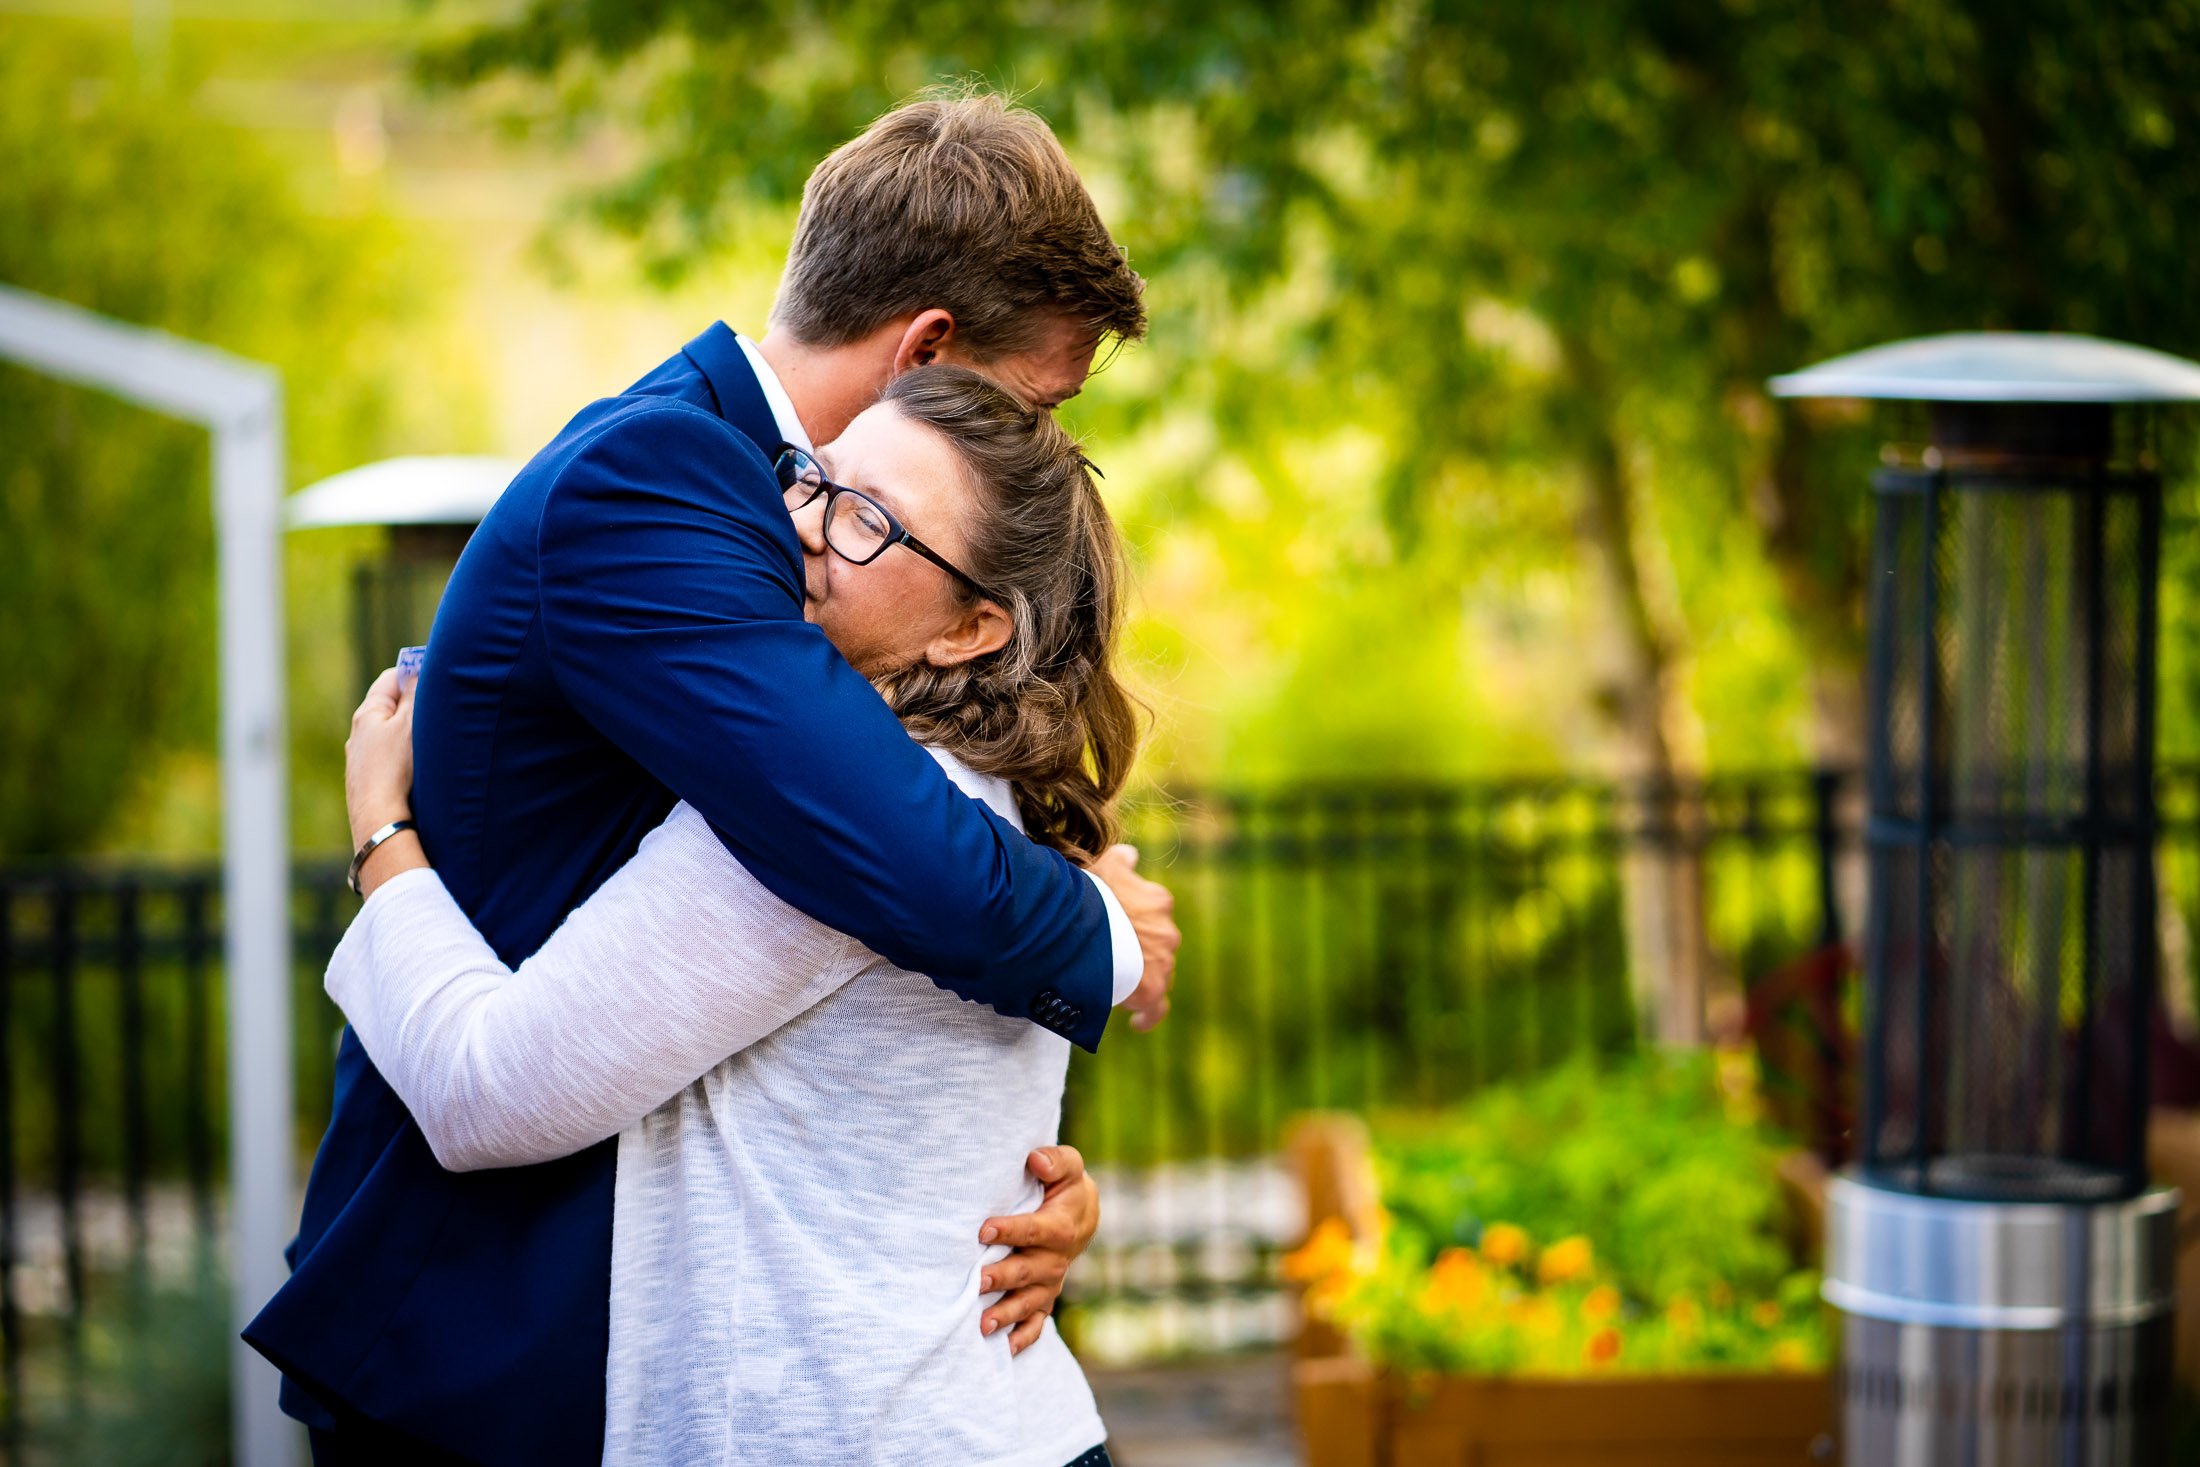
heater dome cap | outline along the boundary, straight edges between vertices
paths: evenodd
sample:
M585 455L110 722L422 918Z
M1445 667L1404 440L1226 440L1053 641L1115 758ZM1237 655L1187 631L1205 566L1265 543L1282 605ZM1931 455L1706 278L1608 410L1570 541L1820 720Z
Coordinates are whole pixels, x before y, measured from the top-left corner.
M1779 397L1877 399L1918 401L2093 404L2200 401L2200 364L2156 350L2074 333L1968 332L1923 337L1869 348L1770 379L1770 391Z
M356 525L477 525L524 464L518 460L476 455L400 456L352 469L320 481L289 497L284 507L287 526L293 530Z

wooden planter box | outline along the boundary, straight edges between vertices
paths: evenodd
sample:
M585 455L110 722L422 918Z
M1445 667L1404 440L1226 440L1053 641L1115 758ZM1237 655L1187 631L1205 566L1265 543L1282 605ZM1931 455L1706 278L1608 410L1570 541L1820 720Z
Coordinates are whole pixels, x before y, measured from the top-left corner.
M1352 1358L1303 1359L1294 1368L1295 1394L1308 1467L1712 1467L1804 1467L1835 1461L1833 1395L1826 1375L1760 1374L1559 1378L1439 1377L1412 1386Z

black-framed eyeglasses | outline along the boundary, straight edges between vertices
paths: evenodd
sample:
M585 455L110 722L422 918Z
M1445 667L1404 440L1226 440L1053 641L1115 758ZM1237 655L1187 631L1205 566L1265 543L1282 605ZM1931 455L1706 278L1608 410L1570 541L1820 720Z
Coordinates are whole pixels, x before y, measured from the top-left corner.
M814 457L795 446L782 444L774 469L789 513L805 509L822 495L827 497L824 524L825 543L835 552L855 565L868 565L897 544L906 546L962 583L981 598L999 601L977 581L917 538L886 508L862 492L827 480Z

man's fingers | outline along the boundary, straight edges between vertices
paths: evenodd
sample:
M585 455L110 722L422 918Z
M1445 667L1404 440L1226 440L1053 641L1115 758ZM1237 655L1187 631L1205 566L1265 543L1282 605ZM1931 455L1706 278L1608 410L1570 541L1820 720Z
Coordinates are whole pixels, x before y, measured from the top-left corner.
M1043 1183L1050 1185L1073 1180L1083 1175L1085 1169L1081 1154L1075 1147L1064 1145L1050 1145L1034 1149L1027 1158L1027 1167L1035 1177Z
M1035 1212L990 1218L981 1226L979 1237L983 1244L1003 1244L1014 1249L1044 1249L1067 1253L1074 1243L1074 1221L1060 1211L1043 1208Z
M1009 1328L1011 1354L1019 1353L1041 1337L1045 1317L1053 1308L1072 1260L1089 1240L1098 1220L1098 1193L1076 1148L1060 1145L1037 1148L1027 1156L1027 1168L1047 1186L1045 1200L1035 1212L988 1219L981 1227L981 1242L1005 1244L1015 1251L981 1269L980 1292L1003 1294L981 1317L981 1330L988 1335Z
M1170 1001L1165 996L1151 1004L1131 1006L1130 1024L1135 1032L1149 1032L1165 1020L1170 1010Z
M1041 1250L1026 1250L1013 1253L983 1268L980 1278L980 1293L1010 1293L1034 1285L1058 1290L1068 1271L1069 1260L1063 1253Z
M1097 1213L1094 1188L1086 1174L1081 1152L1069 1145L1038 1147L1027 1156L1027 1167L1047 1187L1040 1207L1031 1212L989 1218L980 1226L980 1242L988 1245L998 1243L1013 1248L1034 1248L1076 1253L1078 1229L1087 1212Z
M1012 1291L981 1315L980 1332L989 1337L1003 1328L1028 1322L1042 1322L1051 1311L1059 1293L1058 1288L1031 1286ZM1026 1344L1036 1339L1041 1324L1035 1323ZM1023 1348L1016 1345L1011 1335L1012 1350Z
M1014 1325L1009 1336L1012 1358L1037 1342L1043 1333L1047 1314L1038 1312Z
M1136 846L1126 843L1120 843L1111 848L1112 853L1119 855L1126 867L1135 870L1141 854Z

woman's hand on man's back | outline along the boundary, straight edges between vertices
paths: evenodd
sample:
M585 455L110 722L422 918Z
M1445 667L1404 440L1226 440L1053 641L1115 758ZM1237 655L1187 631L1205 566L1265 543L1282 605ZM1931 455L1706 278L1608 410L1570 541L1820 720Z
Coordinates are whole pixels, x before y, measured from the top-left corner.
M409 818L413 762L412 727L415 700L411 683L401 684L396 668L390 668L377 678L354 714L345 747L345 789L353 849L357 850L377 831L392 822ZM360 889L365 896L398 871L428 864L413 832L406 831L376 847L359 872Z

